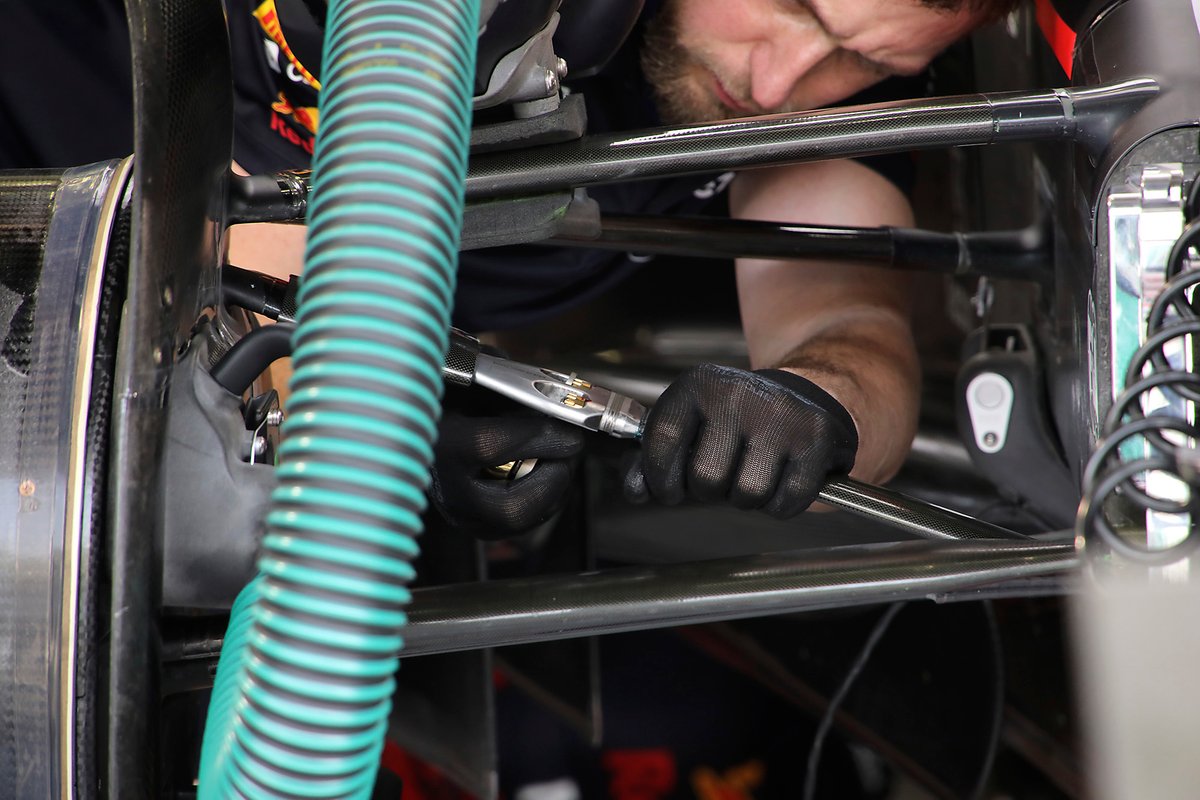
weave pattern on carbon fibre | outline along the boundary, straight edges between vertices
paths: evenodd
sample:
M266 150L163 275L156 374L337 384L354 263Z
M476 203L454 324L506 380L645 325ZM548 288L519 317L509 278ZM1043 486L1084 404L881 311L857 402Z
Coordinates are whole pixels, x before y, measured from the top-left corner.
M0 324L4 325L0 356L8 366L21 375L28 375L37 291L42 268L43 250L53 208L55 193L61 177L58 172L42 170L26 174L14 174L0 178Z
M441 420L429 497L436 509L450 523L468 534L488 540L519 534L550 518L562 508L586 434L581 428L562 422L516 410L505 414L508 401L487 391L458 389L458 393L488 394L492 407L489 413L454 402L452 389L447 389L447 408ZM510 462L538 459L530 474L505 480L486 473L488 469Z
M627 469L624 481L625 495L635 503L653 498L669 505L688 499L709 503L727 502L740 509L759 509L781 520L803 511L814 501L828 474L849 472L857 449L857 434L849 414L830 395L802 377L776 370L748 371L708 364L691 368L670 384L649 414L639 457Z

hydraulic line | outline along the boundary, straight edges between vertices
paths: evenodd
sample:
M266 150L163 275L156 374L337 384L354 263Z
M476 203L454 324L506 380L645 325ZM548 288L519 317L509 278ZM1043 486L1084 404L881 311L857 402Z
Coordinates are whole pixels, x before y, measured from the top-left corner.
M274 492L256 578L240 595L217 678L202 750L198 797L369 798L388 722L407 603L436 432L463 205L480 0L332 0L326 19L319 132L315 144L305 269L293 342L293 368Z
M253 330L237 342L212 368L211 375L216 382L233 394L240 396L249 388L253 381L275 361L291 355L291 338L296 326L286 323L278 323Z

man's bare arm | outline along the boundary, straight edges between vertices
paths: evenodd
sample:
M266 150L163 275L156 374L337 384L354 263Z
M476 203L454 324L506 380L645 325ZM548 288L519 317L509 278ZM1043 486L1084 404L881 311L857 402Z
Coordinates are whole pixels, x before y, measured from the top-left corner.
M738 259L737 276L742 320L753 368L782 367L814 381L846 407L858 428L859 450L852 476L874 482L886 481L901 467L915 433L919 403L920 370L910 319L910 281L904 274L889 270L839 263ZM819 224L868 226L912 224L912 210L901 192L881 175L854 161L833 161L741 173L731 186L731 208L733 217Z
M253 223L232 226L227 233L228 261L234 265L285 279L302 272L305 244L306 226L286 223ZM236 174L245 175L250 174L234 161L231 167Z

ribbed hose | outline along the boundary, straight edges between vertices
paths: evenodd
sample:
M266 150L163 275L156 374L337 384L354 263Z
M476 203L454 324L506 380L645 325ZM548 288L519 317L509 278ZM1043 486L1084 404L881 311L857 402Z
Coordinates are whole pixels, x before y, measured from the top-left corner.
M239 596L216 679L201 758L199 797L369 797L387 725L411 580L438 417L461 221L480 0L332 0L326 22L325 65L303 286L294 341L293 373L277 469L279 482L268 518L257 579Z

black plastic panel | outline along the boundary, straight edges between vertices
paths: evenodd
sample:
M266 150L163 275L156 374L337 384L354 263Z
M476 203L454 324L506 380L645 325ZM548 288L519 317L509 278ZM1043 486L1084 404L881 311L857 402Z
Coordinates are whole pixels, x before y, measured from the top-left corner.
M217 303L219 241L232 152L233 102L229 40L221 0L125 0L131 38L135 108L132 228L128 292L115 368L116 395L113 408L109 513L113 598L106 755L104 779L109 796L125 799L158 796L159 732L157 728L158 636L155 620L159 598L158 507L161 447L166 421L165 399L173 360L203 308Z

